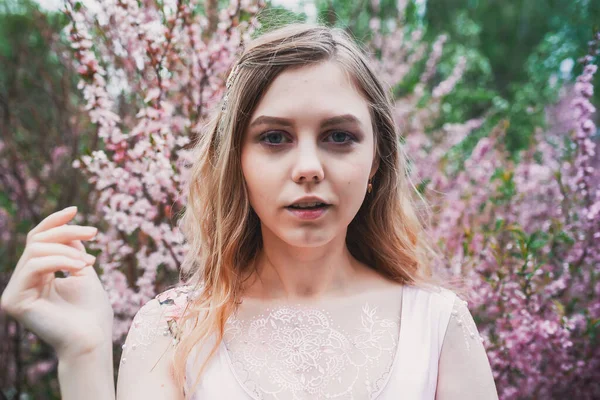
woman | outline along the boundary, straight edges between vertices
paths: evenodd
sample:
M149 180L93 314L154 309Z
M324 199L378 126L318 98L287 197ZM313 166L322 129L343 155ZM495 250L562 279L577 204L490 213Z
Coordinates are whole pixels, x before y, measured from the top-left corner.
M417 190L407 179L399 132L393 121L390 93L373 73L363 52L343 31L315 25L292 24L255 38L241 55L229 77L222 109L214 116L197 145L197 159L192 168L187 206L180 224L190 246L182 271L182 285L165 292L143 306L135 317L123 348L117 387L118 399L324 399L497 399L497 392L483 344L466 303L432 274L429 265L431 252L412 199ZM2 298L2 307L56 349L59 360L59 378L64 399L113 398L111 339L112 311L81 241L95 234L86 227L66 225L74 216L74 208L50 215L29 233L27 246ZM54 280L53 271L71 271L68 278Z

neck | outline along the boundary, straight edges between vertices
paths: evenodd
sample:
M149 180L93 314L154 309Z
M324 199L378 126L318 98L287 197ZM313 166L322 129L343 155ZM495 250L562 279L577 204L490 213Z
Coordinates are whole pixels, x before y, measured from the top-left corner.
M337 238L322 246L301 248L282 245L265 240L263 248L256 261L256 268L253 273L254 277L248 287L244 292L246 296L268 300L283 299L292 301L299 300L312 300L324 297L335 297L350 294L352 285L356 280L359 267L358 263L349 252L345 243L345 235L340 235L341 239Z

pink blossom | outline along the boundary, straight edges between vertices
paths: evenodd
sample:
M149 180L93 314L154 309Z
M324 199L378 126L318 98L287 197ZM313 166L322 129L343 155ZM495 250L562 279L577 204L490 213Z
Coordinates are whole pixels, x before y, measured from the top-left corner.
M420 89L394 101L394 119L406 133L404 146L412 161L410 175L414 182L428 182L424 194L438 209L430 233L446 259L433 266L442 273L459 275L467 282L472 298L469 304L480 329L502 399L571 397L586 398L591 384L600 378L600 351L591 347L587 320L600 318L600 284L595 282L600 264L598 241L591 241L598 233L599 184L597 154L595 150L591 78L596 70L587 56L583 75L561 101L564 112L560 119L549 118L549 130L534 132L531 148L520 154L520 163L513 163L503 145L504 124L498 125L489 136L479 139L464 161L453 155L453 149L487 121L482 117L456 124L431 125L440 118L442 98L452 91L468 67L466 57L459 58L451 74L431 90L424 83L433 80L445 38L439 37L429 54L420 29L408 36L400 26L387 36L379 32L386 21L373 20L374 39L370 46L382 54L381 60L371 60L373 67L390 88L403 80L421 60L428 59ZM235 25L236 1L220 11L218 29L206 42L200 39L208 23L205 16L193 14L194 2L182 4L178 21L168 14L164 21L154 4L140 7L137 1L105 1L96 17L83 7L77 11L70 1L66 11L72 22L65 28L70 38L81 79L78 86L87 102L85 110L97 127L103 146L72 164L84 172L93 186L98 208L93 215L106 225L93 244L103 269L101 277L115 311L114 341L121 342L138 308L171 282L157 281L159 269L174 280L187 246L169 217L187 202L180 193L195 154L181 147L191 142L211 110L223 96L223 78L238 50L257 26L252 22ZM118 93L112 91L118 76L128 83L120 89L128 100L123 112L119 110ZM246 2L241 8L253 15L263 3ZM97 18L104 35L91 39ZM182 303L174 303L170 318L181 312ZM430 100L420 105L426 90L432 91ZM578 152L569 159L570 149L569 139ZM573 138L564 134L573 130Z

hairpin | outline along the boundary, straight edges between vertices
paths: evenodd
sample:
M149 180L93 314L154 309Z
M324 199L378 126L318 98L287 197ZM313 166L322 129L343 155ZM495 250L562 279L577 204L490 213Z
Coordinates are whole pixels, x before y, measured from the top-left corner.
M239 70L239 64L236 64L231 72L228 77L226 83L226 90L223 101L222 110L223 111L225 111L227 104L230 88Z

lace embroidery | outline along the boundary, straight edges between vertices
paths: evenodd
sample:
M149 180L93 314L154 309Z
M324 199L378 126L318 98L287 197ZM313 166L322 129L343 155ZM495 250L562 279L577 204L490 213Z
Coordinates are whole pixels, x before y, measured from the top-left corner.
M187 286L180 286L166 291L158 295L152 300L142 307L134 317L126 343L122 345L123 352L121 359L121 364L125 364L129 355L133 351L139 354L140 359L145 359L149 347L161 337L171 336L172 343L175 344L179 342L180 338L180 332L177 325L177 321L181 315L185 306L191 295L191 289Z
M467 306L469 303L457 297L452 308L451 317L461 329L463 334L467 349L469 352L473 341L478 341L483 342L484 339L480 336L476 325L472 316Z
M244 387L258 399L336 398L347 399L373 397L386 381L393 364L399 332L399 317L395 320L382 318L377 315L377 307L371 308L367 302L362 308L359 321L353 321L360 328L354 328L351 334L333 323L329 312L312 308L283 306L267 310L268 314L255 317L247 323L233 315L226 324L224 343L237 376Z

